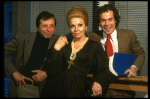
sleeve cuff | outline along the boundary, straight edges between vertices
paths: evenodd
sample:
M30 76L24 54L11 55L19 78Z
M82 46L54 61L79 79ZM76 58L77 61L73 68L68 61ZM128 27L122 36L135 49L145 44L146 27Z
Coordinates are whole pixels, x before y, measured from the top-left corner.
M135 65L131 65L137 69L136 71L137 73L138 69Z

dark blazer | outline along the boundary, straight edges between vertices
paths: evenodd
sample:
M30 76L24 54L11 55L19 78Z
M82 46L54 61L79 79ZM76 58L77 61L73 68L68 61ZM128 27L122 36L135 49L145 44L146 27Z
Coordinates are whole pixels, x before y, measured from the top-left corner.
M49 56L48 54L47 60L43 66L43 70L47 71L47 76L48 74L47 81L47 82L44 87L42 92L41 97L65 97L69 98L74 97L84 97L85 93L86 84L87 80L86 79L86 75L89 73L93 74L93 79L91 80L91 84L96 81L96 82L100 83L102 87L103 95L104 96L107 91L108 87L108 75L105 75L109 72L108 69L108 60L106 56L104 55L104 51L101 45L98 43L94 41L90 40L88 40L84 47L76 54L76 57L74 61L73 59L74 64L68 70L68 61L70 60L71 50L72 52L71 43L69 40L69 44L63 47L59 53L59 51L55 51L54 48L49 51ZM52 61L50 55L52 55L54 59ZM54 55L52 54L50 53L54 53ZM50 58L50 62L49 60Z
M140 46L140 42L135 38L137 38L135 34L132 30L128 30L120 29L117 28L116 30L117 30L118 47L118 51L119 53L123 53L137 55L137 57L133 64L134 65L137 67L139 72L141 72L142 67L144 63L146 56L146 55L143 48L141 47ZM107 94L108 95L107 98L111 98L109 97L116 98L129 98L134 97L135 93L136 92L130 91L126 91L116 90L112 90L110 88ZM103 31L101 30L102 31L90 32L88 35L88 37L92 40L97 41L95 42L100 42L100 41L103 36ZM113 75L112 77L114 77Z
M12 77L12 74L17 71L21 71L26 65L30 57L31 53L35 38L37 33L29 33L27 34L17 34L15 38L5 45L4 46L4 60L5 76L7 77L11 77L11 79L9 87L9 96L12 97L16 97L16 87L15 82ZM53 34L51 38L50 37L50 41L49 44L48 49L50 49L52 45L59 37L58 35L54 34ZM11 63L11 61L9 57L13 55L13 61L15 63Z

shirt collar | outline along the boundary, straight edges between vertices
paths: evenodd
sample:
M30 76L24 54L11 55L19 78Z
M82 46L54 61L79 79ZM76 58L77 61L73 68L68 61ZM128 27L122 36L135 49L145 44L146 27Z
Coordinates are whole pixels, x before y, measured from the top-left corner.
M115 40L113 39L117 38L117 33L116 28L111 35L111 39ZM107 38L107 36L103 31L103 39L106 38Z

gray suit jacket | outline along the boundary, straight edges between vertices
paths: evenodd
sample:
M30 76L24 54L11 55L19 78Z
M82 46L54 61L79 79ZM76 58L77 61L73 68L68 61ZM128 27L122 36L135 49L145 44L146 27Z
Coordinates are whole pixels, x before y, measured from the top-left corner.
M145 61L146 55L146 53L145 53L143 48L141 47L140 46L140 42L135 38L137 38L135 34L132 30L130 30L118 29L117 27L116 31L117 30L118 46L118 50L120 53L124 53L129 54L137 55L137 57L133 64L134 65L138 68L139 72L141 72L142 67ZM101 39L103 35L103 31L100 31L96 33L92 32L91 32L88 34L89 38L95 41L100 42Z
M5 45L4 46L4 61L5 75L6 77L10 77L12 78L12 74L17 71L21 71L26 65L30 57L31 53L35 38L37 33L29 33L27 34L17 34L15 38L11 41ZM15 93L16 88L15 81L12 79L11 79L10 83L9 88L10 97L16 97L16 93ZM50 48L53 44L59 37L58 35L54 34L53 34L51 38L50 39L49 45L48 48L49 50ZM13 64L11 61L9 57L11 56L15 56L13 58Z

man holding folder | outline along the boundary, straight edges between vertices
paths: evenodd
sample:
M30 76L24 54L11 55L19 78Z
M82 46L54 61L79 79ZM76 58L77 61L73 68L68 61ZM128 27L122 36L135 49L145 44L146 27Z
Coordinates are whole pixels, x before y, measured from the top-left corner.
M113 70L113 65L114 53L121 53L137 55L137 57L133 63L130 68L125 71L124 74L127 74L128 72L128 77L134 76L138 76L135 74L138 72L140 73L145 60L146 55L143 48L141 47L140 46L140 42L136 40L136 36L134 32L131 30L126 30L117 28L120 20L119 21L120 17L119 14L117 10L114 6L107 4L103 6L98 8L96 12L96 19L97 25L101 26L102 30L100 31L91 32L88 34L89 38L95 41L103 43L102 44L104 49L107 53L106 55L108 56L109 60L109 70L111 71L112 75L118 76L114 69ZM135 92L131 91L125 91L121 90L109 89L106 95L106 98L130 98L135 96Z

